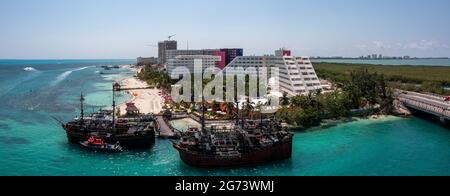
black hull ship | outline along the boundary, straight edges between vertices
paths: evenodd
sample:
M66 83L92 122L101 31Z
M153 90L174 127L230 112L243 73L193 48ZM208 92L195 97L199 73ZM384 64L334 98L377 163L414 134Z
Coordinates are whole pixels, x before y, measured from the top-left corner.
M62 128L66 131L67 137L69 142L77 144L87 141L91 137L95 135L107 143L114 143L119 142L121 146L127 149L131 149L150 148L154 146L156 135L156 121L153 115L144 115L136 113L119 118L116 118L115 92L118 91L129 90L120 87L120 85L116 83L113 87L113 110L101 110L86 117L84 115L84 106L83 108L84 98L82 94L80 99L81 107L81 113L80 118L76 118L67 123L62 123Z
M230 129L213 127L202 130L196 129L191 129L183 134L179 143L174 143L174 147L179 151L181 159L188 165L200 167L229 167L248 166L262 164L291 158L292 154L293 134L282 127L279 122L269 120L254 126L248 123L244 126L236 126Z
M67 135L68 141L72 143L78 143L86 140L95 135L101 137L105 142L112 143L119 142L123 147L128 149L143 148L152 148L155 142L155 128L153 118L150 116L145 116L128 119L118 119L114 126L112 125L112 121L107 118L111 111L101 111L94 114L89 118L81 120L82 119L75 119L72 121L62 125ZM105 115L105 118L97 118L96 115Z
M235 125L231 127L205 126L205 99L202 85L202 106L201 129L194 128L182 134L180 141L173 143L174 148L179 151L180 157L184 163L191 166L202 167L230 167L249 166L287 159L290 159L292 155L293 138L294 134L283 127L281 121L271 120L263 120L262 116L262 106L260 109L260 121L254 121L245 120L243 111L239 121L239 103L235 97L235 117L236 121ZM249 97L247 101L247 106L251 106Z

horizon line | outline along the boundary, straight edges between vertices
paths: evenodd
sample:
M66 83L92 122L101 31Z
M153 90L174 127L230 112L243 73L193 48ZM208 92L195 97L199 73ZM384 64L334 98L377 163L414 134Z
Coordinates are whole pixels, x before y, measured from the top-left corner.
M0 58L0 60L136 60L137 56L136 58L66 58L68 59L62 58L28 58Z

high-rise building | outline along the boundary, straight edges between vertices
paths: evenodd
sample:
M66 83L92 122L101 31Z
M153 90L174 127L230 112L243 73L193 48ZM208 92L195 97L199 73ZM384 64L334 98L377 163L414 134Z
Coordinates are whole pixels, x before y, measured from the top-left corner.
M214 52L213 56L217 56L220 57L220 60L216 62L216 67L217 67L221 70L223 70L226 66L227 65L226 61L226 57L227 53L223 51L217 51L215 52Z
M197 74L201 74L206 68L215 67L219 67L219 66L218 62L222 61L221 56L207 55L179 55L174 58L168 60L167 65L167 70L169 74L181 75L186 74L192 73ZM202 70L195 70L194 63L196 59L201 59L202 61ZM176 68L187 68L184 70L179 70Z
M229 63L237 57L239 56L243 56L243 49L234 48L230 49L227 48L223 49L211 49L189 50L167 50L166 53L166 58L168 62L170 59L174 59L178 56L198 55L205 55L220 56L221 58L219 62L217 62L217 66L221 69L225 68Z
M291 56L292 53L291 50L289 50L285 48L281 48L281 49L275 51L275 55L278 56Z
M307 94L322 89L322 86L310 60L309 57L292 57L289 50L277 50L276 55L266 56L245 56L237 57L226 67L235 68L242 68L246 69L250 67L257 68L279 68L279 77L280 93L287 93L290 97L302 94ZM246 71L243 73L238 70L230 69L226 69L227 74L233 74L237 75L244 74L253 74L260 77L262 73L257 71L253 73Z
M137 64L138 66L149 65L153 65L158 63L158 58L154 57L138 57L137 60Z
M159 63L163 64L167 62L166 54L168 50L177 50L177 41L171 40L167 40L158 43L158 55Z
M243 56L243 49L241 48L224 48L219 50L225 53L225 65L227 65L232 62L235 58L239 56Z
M202 49L198 50L167 50L166 53L166 58L168 62L171 59L173 59L178 56L196 55L198 56L201 55L214 55L214 53L219 52L221 51L217 49Z

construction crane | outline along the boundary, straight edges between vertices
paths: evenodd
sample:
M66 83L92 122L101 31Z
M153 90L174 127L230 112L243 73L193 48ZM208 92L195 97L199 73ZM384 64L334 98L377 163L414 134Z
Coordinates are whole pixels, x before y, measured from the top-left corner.
M176 34L168 36L168 40L170 41L172 37L176 36Z

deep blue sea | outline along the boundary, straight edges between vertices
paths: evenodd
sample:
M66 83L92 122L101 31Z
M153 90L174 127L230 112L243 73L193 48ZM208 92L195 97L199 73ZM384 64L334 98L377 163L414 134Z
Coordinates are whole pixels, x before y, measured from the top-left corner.
M335 127L295 134L293 159L258 166L230 169L201 169L188 166L182 162L168 140L157 140L155 147L149 150L129 151L118 154L102 154L85 151L76 145L68 143L64 132L50 116L56 116L67 121L78 114L78 100L81 92L87 95L87 109L92 111L111 105L111 85L113 80L127 77L134 73L127 72L122 74L103 76L98 73L101 65L119 65L135 63L131 60L47 60L26 61L8 60L0 62L0 175L14 176L19 175L65 175L99 175L110 176L121 175L170 176L181 175L185 176L240 175L293 175L297 176L330 175L450 175L450 130L432 122L416 118L402 118L392 117L376 120L364 120L342 124ZM123 101L128 98L124 96L118 101Z

